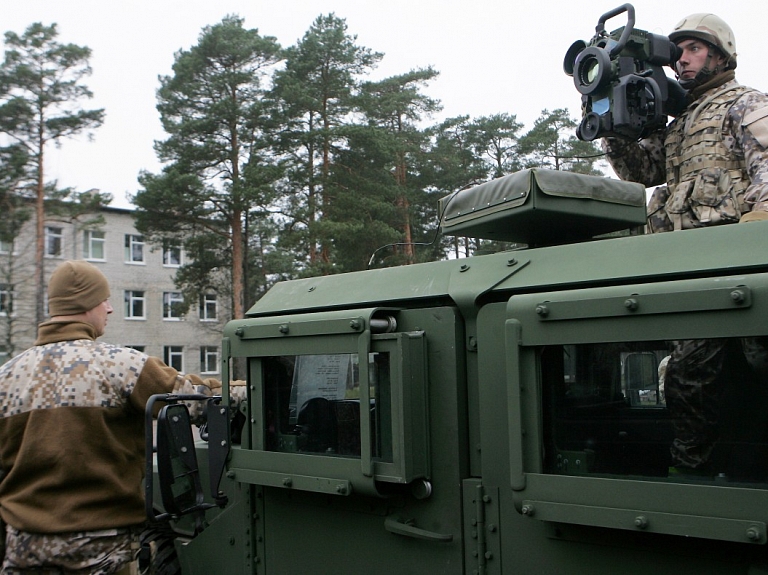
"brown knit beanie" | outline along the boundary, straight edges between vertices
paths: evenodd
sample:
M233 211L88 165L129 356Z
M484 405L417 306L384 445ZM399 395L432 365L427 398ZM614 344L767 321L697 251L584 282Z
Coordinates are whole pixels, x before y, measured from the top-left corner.
M55 269L50 278L48 288L48 299L50 316L73 315L86 312L94 308L110 297L110 292L107 279L97 267L85 261L67 261L61 264Z

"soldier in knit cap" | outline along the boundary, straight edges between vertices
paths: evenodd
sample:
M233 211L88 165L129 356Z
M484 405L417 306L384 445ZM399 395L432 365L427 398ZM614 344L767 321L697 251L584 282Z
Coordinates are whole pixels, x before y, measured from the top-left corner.
M641 183L648 187L657 186L648 205L647 230L652 233L665 232L768 219L768 95L741 85L735 79L737 55L733 30L717 15L699 12L682 19L668 37L680 48L680 55L674 66L680 85L688 91L688 106L667 127L640 141L607 138L602 141L609 161L619 178ZM727 340L702 339L673 342L673 349L666 371L665 390L667 402L675 426L676 436L671 450L673 467L670 473L713 475L711 456L718 432L718 397L722 391L724 362L728 361ZM766 338L745 338L740 341L741 352L757 376L763 377L768 359Z
M112 309L108 281L98 268L84 261L66 261L52 273L48 288L50 320L40 325L36 344L0 367L0 468L4 475L0 484L0 514L6 525L6 551L1 573L11 575L33 572L99 574L127 573L136 552L135 538L145 518L143 490L144 450L144 409L150 396L157 393L210 393L220 382L181 374L158 359L132 349L96 341L104 332Z

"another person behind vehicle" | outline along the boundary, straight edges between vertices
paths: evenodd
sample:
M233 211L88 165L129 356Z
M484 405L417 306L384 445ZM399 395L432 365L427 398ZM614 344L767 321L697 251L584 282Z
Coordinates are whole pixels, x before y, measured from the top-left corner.
M144 456L144 409L150 396L157 393L210 393L221 382L181 374L158 359L135 350L95 341L104 333L112 310L108 280L96 266L83 261L67 261L58 266L51 276L48 288L50 320L40 325L36 344L0 367L0 466L4 475L0 484L0 513L6 526L6 551L1 573L9 575L32 572L100 574L126 573L137 549L136 536L145 519L143 488ZM199 402L191 406L200 411Z
M608 138L602 143L610 163L620 178L639 182L648 187L667 184L656 188L649 203L647 229L654 233L768 219L768 95L741 85L735 79L737 55L733 30L715 14L699 13L686 17L677 24L669 37L681 50L675 68L680 83L689 93L689 106L664 129L639 142ZM675 342L666 374L665 393L675 423L676 435L672 448L673 470L711 475L711 454L717 431L717 397L722 386L722 373L726 352L726 340L687 340ZM764 338L742 340L742 350L748 362L758 374L767 363L768 353Z

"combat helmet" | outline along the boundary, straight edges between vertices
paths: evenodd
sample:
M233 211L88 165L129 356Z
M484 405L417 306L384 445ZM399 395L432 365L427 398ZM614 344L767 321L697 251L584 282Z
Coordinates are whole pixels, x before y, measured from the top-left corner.
M735 69L737 64L737 55L734 35L730 26L718 16L710 13L697 13L688 16L680 21L674 28L673 32L669 34L669 39L675 43L682 38L697 38L717 47L726 56L726 69Z

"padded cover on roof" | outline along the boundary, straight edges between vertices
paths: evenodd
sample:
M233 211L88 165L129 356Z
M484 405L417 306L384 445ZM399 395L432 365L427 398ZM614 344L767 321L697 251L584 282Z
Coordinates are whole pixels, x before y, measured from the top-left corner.
M443 217L441 226L443 233L486 239L524 243L531 245L548 245L586 239L599 235L645 224L645 189L641 184L554 170L529 169L488 182L441 199L438 207Z

